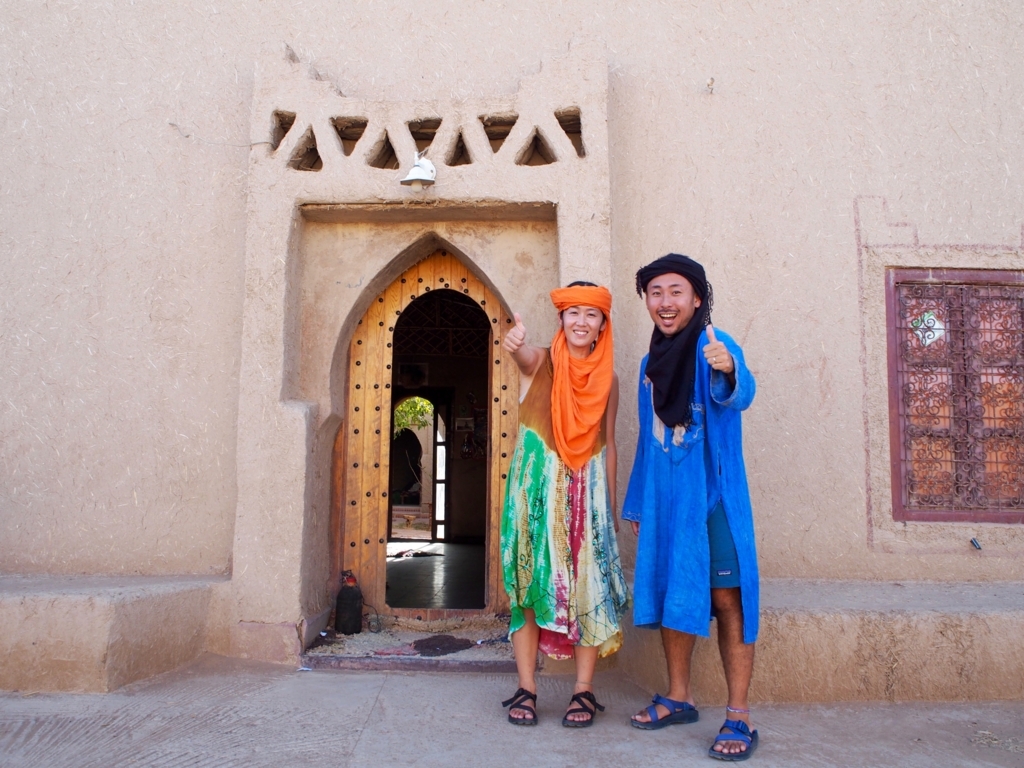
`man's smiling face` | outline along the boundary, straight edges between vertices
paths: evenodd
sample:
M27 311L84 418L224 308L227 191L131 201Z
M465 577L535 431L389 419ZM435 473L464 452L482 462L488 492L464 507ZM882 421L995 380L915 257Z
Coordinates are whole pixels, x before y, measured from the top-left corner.
M701 304L701 299L695 292L691 283L680 274L668 273L653 278L647 285L645 299L649 313L656 326L667 336L674 336L687 325Z

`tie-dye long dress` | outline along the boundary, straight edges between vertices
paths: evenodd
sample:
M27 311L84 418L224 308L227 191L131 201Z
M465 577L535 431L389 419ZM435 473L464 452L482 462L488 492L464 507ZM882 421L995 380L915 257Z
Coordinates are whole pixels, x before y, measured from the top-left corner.
M602 657L619 650L622 639L620 620L628 605L628 593L620 562L606 476L606 440L604 420L590 460L575 474L563 463L555 447L551 415L552 366L549 352L519 409L520 421L517 443L511 461L504 504L501 537L504 584L511 603L510 635L524 625L523 609L533 609L540 629L540 650L556 659L572 658L574 645L598 646Z

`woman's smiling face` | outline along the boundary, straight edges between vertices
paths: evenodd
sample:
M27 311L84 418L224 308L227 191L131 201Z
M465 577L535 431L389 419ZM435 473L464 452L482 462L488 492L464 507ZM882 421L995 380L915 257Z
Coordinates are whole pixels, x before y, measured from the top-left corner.
M599 308L583 305L569 307L561 312L560 319L562 327L568 346L570 354L576 357L585 357L589 355L594 344L597 340L600 332L605 327L605 319L603 313Z

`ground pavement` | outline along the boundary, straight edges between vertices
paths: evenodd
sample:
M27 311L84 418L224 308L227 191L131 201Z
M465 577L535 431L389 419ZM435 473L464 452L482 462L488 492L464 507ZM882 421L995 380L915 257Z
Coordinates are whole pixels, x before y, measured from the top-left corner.
M215 766L480 766L719 766L704 755L724 714L719 707L704 707L699 723L649 733L629 727L627 718L645 702L646 694L615 671L598 674L598 697L608 708L590 729L569 730L559 724L571 691L571 677L545 676L540 685L540 724L530 728L510 726L499 703L515 689L514 675L317 670L313 671L207 656L190 666L107 694L0 694L0 767ZM754 709L762 742L750 766L928 766L1024 766L1024 701L979 704L931 704L762 705Z

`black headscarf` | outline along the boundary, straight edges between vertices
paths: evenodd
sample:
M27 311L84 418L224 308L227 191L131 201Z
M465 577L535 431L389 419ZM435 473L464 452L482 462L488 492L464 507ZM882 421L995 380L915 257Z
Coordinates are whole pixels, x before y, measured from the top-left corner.
M710 323L713 300L712 288L706 277L702 265L684 255L670 253L641 268L636 274L637 294L643 296L650 281L660 275L671 273L682 275L690 282L702 302L686 326L673 336L666 336L656 325L653 332L645 374L653 383L653 403L655 411L663 423L670 428L680 425L686 428L692 423L691 404L694 392L697 346L703 328Z

